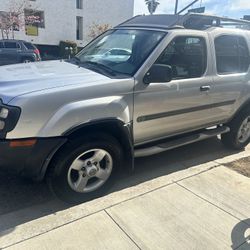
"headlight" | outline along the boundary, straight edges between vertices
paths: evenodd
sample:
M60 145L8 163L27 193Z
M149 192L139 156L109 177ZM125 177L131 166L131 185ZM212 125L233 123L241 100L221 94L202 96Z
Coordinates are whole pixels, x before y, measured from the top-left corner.
M7 105L3 104L1 100L0 101L0 138L4 138L8 132L12 131L15 127L17 123L21 113L21 109L18 107Z
M7 108L1 108L0 113L0 118L4 118L4 119L8 117L9 111Z

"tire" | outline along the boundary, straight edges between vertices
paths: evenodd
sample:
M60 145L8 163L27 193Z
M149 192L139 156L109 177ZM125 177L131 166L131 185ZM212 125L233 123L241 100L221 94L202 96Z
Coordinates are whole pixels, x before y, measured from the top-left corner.
M32 58L23 58L22 61L22 63L28 63L36 61Z
M221 140L222 142L227 148L235 150L243 150L248 144L250 140L250 110L246 109L245 109L239 113L228 125L230 128L230 132L225 134L221 134ZM239 135L243 135L243 131L245 128L245 136L241 136Z
M67 143L59 153L55 157L51 163L46 177L48 185L54 194L61 200L71 204L85 202L104 195L113 185L122 166L122 152L121 147L115 138L105 134L92 134L94 135L89 135L83 138L79 138Z

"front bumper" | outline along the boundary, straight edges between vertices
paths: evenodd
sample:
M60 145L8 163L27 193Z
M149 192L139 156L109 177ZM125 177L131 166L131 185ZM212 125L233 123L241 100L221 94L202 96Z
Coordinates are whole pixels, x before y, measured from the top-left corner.
M38 180L42 180L45 174L48 165L50 161L58 149L65 143L67 139L62 137L57 137L55 138L34 138L30 139L10 140L0 140L0 170L5 172L17 174ZM26 143L31 141L33 143Z

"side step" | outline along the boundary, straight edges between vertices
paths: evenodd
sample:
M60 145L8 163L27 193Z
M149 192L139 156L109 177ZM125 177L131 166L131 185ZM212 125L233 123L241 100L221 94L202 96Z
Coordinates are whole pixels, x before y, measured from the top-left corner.
M156 154L172 149L199 141L203 140L222 134L226 133L230 131L230 128L226 126L222 126L214 129L208 129L196 134L195 134L180 138L153 146L146 148L136 149L135 152L135 157L143 157L152 155Z

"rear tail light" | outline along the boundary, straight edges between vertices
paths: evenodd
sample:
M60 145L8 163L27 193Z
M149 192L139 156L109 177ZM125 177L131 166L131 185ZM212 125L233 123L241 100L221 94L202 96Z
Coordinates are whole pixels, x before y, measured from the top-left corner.
M40 53L39 49L35 49L34 52L36 55L38 61L40 61Z
M35 49L34 52L35 54L40 55L40 53L39 49Z

